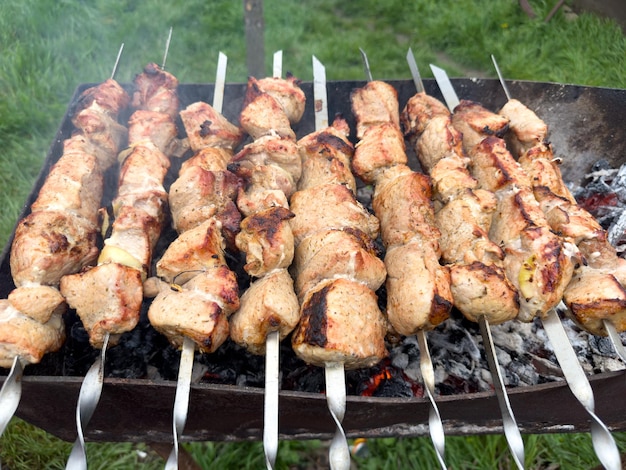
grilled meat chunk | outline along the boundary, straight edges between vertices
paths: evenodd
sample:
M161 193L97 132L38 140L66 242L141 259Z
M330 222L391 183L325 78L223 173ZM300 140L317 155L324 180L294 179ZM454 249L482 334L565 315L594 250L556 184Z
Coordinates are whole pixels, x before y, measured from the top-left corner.
M189 145L194 154L206 147L215 147L224 148L232 150L240 143L243 138L243 131L239 128L228 121L222 114L218 112L211 106L204 102L197 102L188 106L183 110L180 111L180 116L187 134Z
M65 340L65 329L61 312L54 312L47 321L43 323L20 311L7 299L0 299L0 368L11 368L15 357L19 356L22 361L28 364L39 363L45 354L59 350Z
M400 124L398 97L397 92L394 87L387 83L382 81L371 81L361 88L352 92L351 97L351 104L352 110L357 122L356 131L356 136L360 141L363 137L367 128L389 123L399 130Z
M349 134L349 128L346 121L342 117L337 117L331 126L307 135L297 142L302 163L302 174L298 184L298 190L306 189L310 187L328 184L344 184L356 194L356 182L351 170L351 162L354 152L354 147L348 138Z
M384 341L386 325L378 308L376 294L365 285L348 279L341 278L325 280L319 283L305 294L301 307L302 317L292 336L292 346L297 355L308 363L322 367L331 362L343 362L346 369L369 367L379 362L387 353Z
M267 275L277 269L286 269L291 265L294 254L294 240L289 220L295 217L293 213L282 207L273 207L246 217L241 224L241 229L236 238L236 244L240 251L246 254L246 264L244 268L251 276L260 277Z
M136 75L133 81L134 85L134 91L132 95L132 107L137 110L148 110L170 116L173 120L177 117L180 105L180 103L177 92L178 80L176 77L160 68L156 63L148 63L144 68L142 73Z
M401 128L406 138L412 146L415 146L418 139L433 119L439 116L450 116L451 114L447 107L440 101L424 92L420 92L412 96L407 102L400 115Z
M182 347L184 337L189 337L194 341L201 352L212 353L227 339L229 332L228 316L239 308L239 291L235 275L225 265L213 268L208 268L195 276L179 288L168 288L162 289L152 302L148 312L148 318L155 329L165 335L172 344L177 347Z
M505 135L508 130L509 124L508 119L492 112L488 110L478 103L466 100L461 100L460 104L454 109L452 120L454 127L463 134L463 145L466 152L469 152L473 147L481 142L485 137L490 136L501 137Z
M134 328L139 320L141 304L143 299L142 278L141 271L135 268L111 262L88 269L80 273L64 276L60 283L60 290L69 305L75 309L89 335L90 343L97 348L101 348L107 333L111 334L110 344L116 344L121 334Z
M295 193L291 199L291 210L296 216L290 221L296 245L300 243L304 238L322 230L351 228L361 230L374 240L378 236L380 225L378 219L370 214L357 200L354 195L346 186L333 184L315 186Z
M269 333L277 330L282 341L296 326L300 317L298 300L294 294L293 285L293 280L286 269L276 269L265 274L260 278L252 282L250 286L242 295L240 301L240 308L230 317L230 336L237 343L245 347L254 354L260 355L265 354L266 339Z
M74 216L64 211L39 211L30 214L19 222L11 249L11 256L10 260L11 272L16 287L33 284L38 284L56 286L64 275L78 271L95 261L99 251L97 245L98 227L86 219Z
M296 293L301 297L319 283L324 280L342 277L355 280L368 286L371 290L375 291L384 283L386 276L386 270L383 262L379 257L373 240L360 230L346 228L325 230L313 234L303 239L295 249L295 256L292 271L296 279L295 286Z
M269 95L279 103L284 113L292 125L298 123L301 119L304 112L306 101L305 95L300 86L301 81L292 75L288 73L285 79L274 77L270 77L259 79L250 78L248 85L249 88L257 89L261 92Z
M548 129L546 124L533 112L519 101L515 99L510 99L500 110L498 114L509 120L509 128L514 137L510 142L512 146L512 153L518 156L522 155L532 148L546 143Z
M368 127L365 131L362 140L357 144L352 162L353 171L362 179L367 183L372 183L376 181L380 173L387 169L388 167L396 165L406 165L408 161L406 153L404 140L401 132L393 123L385 123L380 125Z
M169 283L182 285L201 272L208 268L215 268L226 265L224 240L221 231L221 225L217 218L211 217L201 224L182 233L168 247L156 264L156 272L159 277Z

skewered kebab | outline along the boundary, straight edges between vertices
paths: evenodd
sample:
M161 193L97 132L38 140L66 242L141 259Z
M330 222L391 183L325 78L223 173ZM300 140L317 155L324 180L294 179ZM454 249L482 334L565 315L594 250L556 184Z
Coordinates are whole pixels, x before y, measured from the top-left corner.
M233 201L240 183L236 176L227 171L226 166L232 155L232 150L242 138L242 132L222 116L221 111L203 102L196 102L181 111L180 115L193 156L182 164L178 177L170 186L169 199L173 225L180 235L169 246L156 264L157 278L151 278L148 282L150 296L155 296L148 310L148 317L153 327L166 336L171 344L182 349L173 415L173 431L174 445L166 464L166 468L176 468L178 463L179 436L183 431L187 416L194 349L209 353L215 351L228 337L228 318L239 306L239 290L236 277L227 264L224 252L228 239L234 237L239 225L239 215ZM227 57L220 52L216 83L224 83ZM214 103L222 103L222 87L216 85Z
M441 102L425 93L412 53L408 53L407 57L419 93L410 98L402 112L401 119L405 135L414 148L423 169L429 173L433 183L436 226L441 230L442 260L449 266L451 273L451 290L455 306L468 319L479 324L495 389L502 415L505 435L515 462L520 469L524 467L524 444L509 402L497 359L491 333L490 324L499 324L516 317L519 311L518 292L508 280L503 269L504 252L488 236L496 201L492 192L477 188L478 182L470 175L467 158L462 147L462 136L452 125L450 112Z
M565 291L563 299L573 320L593 334L618 338L617 347L623 345L616 332L626 331L626 291L623 286L626 282L626 261L617 256L616 250L609 242L607 233L592 215L579 205L563 180L558 165L561 161L553 154L553 149L547 139L548 127L534 112L517 100L511 98L505 86L508 101L498 113L509 120L508 143L523 169L528 173L535 197L538 201L552 230L571 240L579 248L583 261L576 269L572 279Z
M568 283L578 256L576 247L570 242L562 240L549 231L548 223L537 201L534 197L528 176L508 151L503 140L493 135L497 130L493 125L506 119L487 110L477 103L459 101L445 71L430 65L449 108L454 109L453 124L462 128L464 144L472 161L471 168L480 186L493 189L498 197L498 206L490 232L491 239L501 240L507 254L514 259L521 257L521 262L514 262L507 266L507 275L513 274L517 278L509 280L518 286L523 298L519 318L528 322L528 316L521 313L525 310L541 320L570 389L591 417L591 435L595 451L601 462L607 468L621 469L621 459L615 442L609 430L596 414L592 389L554 307L562 300L555 294L563 291ZM525 236L534 243L535 253L522 243ZM536 268L543 268L546 277L538 278L541 271ZM543 266L538 262L542 257L549 262ZM567 264L561 265L559 258L564 258ZM506 129L508 122L499 129Z
M119 153L120 169L117 194L112 203L114 221L99 257L97 265L61 280L61 290L69 305L75 309L89 335L91 345L102 350L100 361L96 361L83 382L77 406L77 418L78 436L67 464L68 468L84 468L86 464L83 431L95 410L101 391L106 350L108 345L117 343L122 333L132 330L139 321L143 297L143 281L149 276L153 252L166 220L167 196L163 183L170 166L170 158L179 147L175 120L179 105L176 89L177 79L152 62L134 80L135 89L131 105L135 110L129 119L128 148Z
M117 117L129 102L129 96L119 84L111 78L100 84L86 90L80 95L73 111L72 121L76 129L73 136L64 142L62 156L52 168L31 208L31 213L18 224L11 250L11 269L16 287L5 300L0 300L0 366L7 367L13 365L0 393L2 413L0 417L0 436L17 408L21 394L21 378L24 365L39 362L46 353L59 350L65 338L65 328L62 316L66 309L66 303L58 289L61 278L65 275L78 271L95 260L98 255L97 241L98 223L97 215L103 188L103 172L114 163L118 150L126 139L127 129L117 122ZM123 48L122 44L112 74L113 78Z
M300 301L301 320L292 336L292 346L297 355L306 362L325 368L326 392L329 409L336 425L336 431L330 447L330 466L334 469L348 469L351 463L346 438L341 424L345 413L346 396L344 370L371 366L379 362L387 353L384 342L386 321L378 306L375 292L384 282L386 272L383 263L377 256L373 243L379 232L379 222L357 200L352 190L355 182L350 170L350 161L355 149L348 139L349 127L343 118L337 117L330 127L320 129L298 140L303 166L303 174L296 193L291 197L291 209L296 215L291 221L296 247L295 260L292 272L296 279L296 292ZM315 101L323 105L317 108L317 113L326 113L325 69L314 57L314 76L317 83ZM329 122L326 115L316 117L316 123Z
M244 217L235 240L237 247L247 257L244 269L252 278L251 284L241 297L240 308L230 319L230 338L254 354L266 356L264 422L264 448L267 468L274 468L278 443L279 344L295 327L299 319L299 305L288 269L292 264L294 252L294 239L289 221L295 216L289 209L288 200L295 191L301 172L301 163L293 131L289 132L287 127L277 130L273 127L276 123L295 124L301 119L305 105L305 96L296 78L289 74L282 80L282 56L280 51L274 55L274 76L260 80L250 77L240 119L242 128L255 138L237 153L228 168L243 179L245 185L238 191L237 204Z
M381 224L382 242L386 249L384 263L388 274L386 284L388 320L395 330L402 335L417 335L420 348L420 364L431 406L429 417L429 429L440 465L445 469L445 438L442 421L434 398L434 373L426 338L426 331L434 328L449 317L453 300L450 288L450 274L448 268L439 264L441 252L438 240L442 236L435 225L433 205L431 201L431 185L428 177L409 168L405 145L400 126L399 104L396 90L386 82L372 80L366 55L361 51L366 67L368 82L364 87L354 90L351 95L352 107L356 120L358 142L352 164L354 171L366 184L374 184L373 209Z

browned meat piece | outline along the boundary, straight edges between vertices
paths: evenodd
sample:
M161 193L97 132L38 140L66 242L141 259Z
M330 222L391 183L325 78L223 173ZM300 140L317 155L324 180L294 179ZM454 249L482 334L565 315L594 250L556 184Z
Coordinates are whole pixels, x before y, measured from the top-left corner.
M114 118L102 113L100 109L92 106L83 110L73 118L73 123L89 141L91 145L99 150L95 153L99 158L101 168L104 170L115 164L118 152L126 144L128 132L127 128L118 123Z
M304 112L306 101L305 95L300 86L301 81L288 73L286 79L273 77L269 77L257 80L253 77L250 78L248 83L249 93L251 87L269 95L279 103L283 111L292 125L298 123L301 119Z
M469 154L471 160L470 167L473 175L479 182L481 188L494 192L514 185L518 187L525 187L529 188L531 185L530 179L521 167L518 162L514 160L506 147L505 141L496 137L488 137L473 147Z
M180 173L178 179L170 186L169 200L174 227L180 233L193 228L212 216L216 215L225 222L224 227L231 227L238 226L241 218L233 201L237 194L241 183L241 179L229 171L208 171L198 166L190 166Z
M368 286L372 291L376 291L384 282L386 277L386 271L383 261L379 259L376 248L372 240L364 233L359 230L347 229L340 230L328 230L318 232L302 240L296 248L294 262L292 270L296 279L295 288L297 295L301 297L323 280L345 277L362 283Z
M401 127L406 138L414 145L432 119L441 116L450 116L450 112L446 106L438 100L423 92L414 95L408 100L400 116Z
M188 106L180 112L180 116L187 134L190 147L194 153L206 147L218 147L232 150L240 143L243 138L243 132L240 128L230 123L227 119L208 104L203 102L197 102Z
M239 152L235 156L232 160L233 163L249 162L255 167L266 166L271 165L280 167L284 171L290 174L294 181L298 181L301 175L302 169L302 165L297 146L295 142L290 139L268 135L260 138L247 145Z
M571 278L576 260L577 249L570 243L564 242L550 230L538 204L530 189L522 187L498 191L498 202L490 232L490 238L503 247L505 254L504 266L509 280L520 292L521 306L518 318L523 321L530 321L536 316L541 316L559 303Z
M477 260L469 264L458 263L450 266L451 290L455 306L471 321L478 322L481 316L486 316L491 324L495 325L516 318L520 310L520 301L518 292L514 285L509 281L503 268L497 264L484 264Z
M538 189L542 187L547 188L555 195L559 197L567 200L572 204L578 204L563 180L559 168L560 160L556 159L552 153L551 148L542 144L531 149L518 160L521 166L529 176L531 181L532 187Z
M49 321L53 315L62 315L66 310L66 304L64 299L60 292L56 288L47 286L30 286L16 288L9 294L8 299L11 305L17 310L23 314L43 324Z
M298 184L298 189L300 190L315 186L327 184L344 184L356 194L356 182L351 170L351 159L354 153L354 147L348 139L349 131L346 121L342 118L336 118L331 127L309 134L298 141L298 145L302 164L302 174Z
M391 123L386 123L376 126L371 126L366 129L360 142L357 144L352 162L353 171L366 183L373 183L386 168L396 165L405 165L408 161L403 136L397 126Z
M462 133L463 137L463 145L466 152L469 152L473 147L481 142L485 137L490 136L501 137L505 135L508 130L509 123L507 118L494 113L486 109L478 103L466 100L461 100L460 104L455 108L452 120L454 127Z
M385 82L379 81L371 81L361 88L354 90L351 95L351 102L352 110L357 122L356 131L356 136L359 140L362 139L367 128L387 123L390 123L399 130L400 122L397 92L394 87Z
M510 99L501 109L498 114L509 120L509 125L512 136L510 143L512 147L512 152L519 157L533 147L544 144L546 141L548 129L546 124L533 112L519 101L515 99Z
M229 331L228 316L239 308L239 293L235 276L225 265L215 268L211 268L198 274L179 288L172 287L161 290L151 304L148 313L148 318L155 329L165 335L173 346L181 347L186 336L194 341L201 352L212 353L227 339Z
M70 306L75 309L89 335L90 343L97 348L101 348L107 332L111 334L110 344L116 344L121 334L134 328L139 320L141 304L143 299L143 294L141 272L135 268L116 263L105 263L77 274L67 275L62 278L60 284L60 290Z
M442 252L442 259L447 263L471 264L477 261L487 264L500 263L505 256L499 246L490 240L488 234L493 214L496 208L496 199L492 192L481 190L473 190L468 188L446 204L435 214L436 225L441 233L439 240Z
M433 188L433 194L436 212L444 205L459 197L468 189L472 190L478 187L478 182L472 177L467 168L469 159L456 156L452 156L441 159L437 162L430 172L431 183Z
M340 278L323 281L306 293L301 306L302 317L292 336L292 346L297 355L308 363L322 367L331 362L342 362L347 370L362 367L370 367L377 363L387 355L384 340L386 325L378 307L376 294L364 284L347 279Z
M178 130L172 118L166 114L160 112L144 110L134 112L129 120L129 124L128 138L130 146L149 142L156 146L160 151L167 155L178 152L179 141L177 139Z
M262 165L244 160L244 161L232 163L228 166L229 170L241 178L246 182L246 191L256 191L261 189L269 191L279 190L288 198L297 190L297 180L286 170L282 166L274 164Z
M275 207L250 215L243 220L235 241L240 251L246 254L246 264L244 268L249 275L256 277L261 277L267 275L275 269L286 269L291 265L294 253L294 241L289 220L295 217L293 213L282 207Z
M183 284L205 269L226 265L223 239L220 225L216 218L210 218L201 224L184 232L170 244L156 265L157 275L168 283Z
M441 159L452 156L460 159L464 159L463 144L463 137L459 131L454 128L451 117L448 114L443 116L437 116L432 118L419 138L415 147L416 153L423 168L428 172L432 172L434 167Z
M245 291L240 300L240 308L230 317L230 335L232 340L245 347L254 354L265 355L266 339L270 332L278 331L280 340L284 339L296 326L300 317L299 311L300 307L293 290L293 281L286 269L277 269L250 283L250 287Z
M78 149L69 154L63 154L56 164L51 169L36 199L31 206L31 212L46 211L64 211L70 215L75 215L95 225L98 221L97 215L100 208L103 184L103 178L96 157Z
M439 264L439 253L435 248L432 240L415 237L406 243L388 248L384 261L387 269L386 289L387 293L387 315L391 324L398 333L404 335L412 335L422 329L431 329L448 319L452 306L452 295L450 289L450 276L448 268Z
M149 110L160 113L163 113L175 119L179 109L179 100L177 92L178 82L177 78L171 74L163 70L156 63L149 63L144 68L143 72L135 76L134 81L135 88L132 98L132 108L139 110Z
M345 186L332 184L312 187L295 193L291 199L291 210L296 216L290 221L296 245L300 243L303 239L321 230L350 228L359 229L375 240L378 235L380 226L378 219L369 213L356 199L353 193Z
M385 246L390 247L407 243L418 234L427 243L437 246L440 234L435 226L430 181L427 176L413 171L408 167L403 165L397 165L384 172L377 182L372 204L380 222L382 239Z
M626 331L626 290L609 270L605 270L582 266L575 273L564 295L564 302L569 308L570 317L588 331L597 335L606 336L607 334L604 324L605 320L611 322L619 332Z
M30 214L19 222L11 249L10 264L14 282L17 287L32 284L38 284L56 286L63 275L75 272L92 263L98 256L97 240L98 232L98 227L87 220L73 215L64 211L39 211Z
M19 356L21 360L28 364L39 363L45 354L59 350L65 340L65 327L61 313L54 313L47 322L42 323L19 311L6 299L0 299L0 368L11 368L15 357Z
M83 91L76 101L71 110L72 115L78 115L84 110L91 107L115 119L116 119L120 112L127 107L130 101L130 97L119 83L112 79L108 79L98 85L87 89Z
M272 97L268 94L264 93L258 93L251 97L249 92L240 115L240 123L243 129L255 140L267 135L275 135L295 140L296 136L290 125L288 117L284 112L282 106Z

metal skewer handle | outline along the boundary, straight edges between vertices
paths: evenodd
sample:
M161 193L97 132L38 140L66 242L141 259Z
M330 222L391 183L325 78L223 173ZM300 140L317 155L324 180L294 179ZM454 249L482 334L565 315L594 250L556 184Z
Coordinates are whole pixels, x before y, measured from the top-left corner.
M350 453L345 433L342 426L342 422L345 414L346 406L346 393L344 363L340 362L334 362L325 364L325 373L326 393L328 408L336 425L336 430L330 445L329 456L330 466L331 470L349 470L350 466Z
M503 428L508 445L514 460L519 469L524 469L524 443L513 413L497 359L489 323L487 317L483 315L479 321L479 325L487 358L488 363L491 373L495 391L498 401L503 421Z
M1 437L18 407L22 391L22 379L24 367L20 358L16 356L9 374L6 378L0 391L0 437Z
M424 382L427 395L430 402L429 417L429 431L432 442L435 449L437 458L442 469L448 469L444 459L445 449L445 435L442 420L434 397L435 391L434 369L427 342L426 333L423 329L416 333L420 351L420 369Z
M106 353L110 336L109 333L106 333L99 358L93 363L82 382L76 410L76 423L78 436L74 443L66 465L66 470L87 470L87 465L86 452L83 429L85 428L91 419L100 399L103 386L104 374L104 367L106 359Z

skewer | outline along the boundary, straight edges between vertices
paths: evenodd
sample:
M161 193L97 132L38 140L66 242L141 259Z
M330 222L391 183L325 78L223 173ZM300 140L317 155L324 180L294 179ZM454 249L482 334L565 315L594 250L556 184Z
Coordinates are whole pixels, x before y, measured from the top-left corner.
M263 441L266 464L266 467L270 470L274 468L278 449L278 436L279 428L278 424L279 366L280 332L276 330L271 332L267 335L266 342L265 369L264 419L264 424ZM282 77L282 50L275 52L273 56L273 77L278 78Z
M334 470L346 470L350 468L350 452L346 436L342 426L346 408L346 395L345 370L343 362L327 362L325 366L325 387L328 408L335 423L336 430L329 448L329 458L330 468ZM327 96L325 67L314 55L312 61L313 65L314 87L315 116L316 130L321 130L328 126Z
M431 439L435 448L438 461L443 469L447 468L444 458L445 448L445 437L442 420L434 397L435 392L434 369L427 342L427 334L423 329L416 334L420 351L420 369L424 382L427 396L430 402L429 417L429 428ZM413 76L418 91L423 91L423 84L419 75L411 49L410 48L407 57ZM373 81L371 70L367 56L364 50L359 48L363 60L366 76L368 81Z
M603 325L612 343L616 353L624 363L626 361L626 350L618 333L613 323L603 319ZM491 55L492 61L507 100L511 100L512 96L502 74L494 55Z
M165 470L173 470L178 468L179 444L179 438L182 434L187 420L192 375L194 362L195 342L190 338L185 336L183 341L173 412L173 447L166 462ZM223 96L227 62L227 56L219 51L213 102L213 106L217 112L221 113L223 105Z
M603 466L608 469L621 469L621 460L618 449L612 435L606 426L594 412L594 398L593 391L583 369L569 340L555 308L551 308L541 320L545 331L552 345L556 357L568 385L575 397L584 407L591 418L591 435L594 448L599 459ZM460 102L445 71L431 64L432 71L447 103Z
M510 404L500 369L491 333L491 329L487 317L483 315L479 320L479 326L494 387L503 419L503 428L508 445L514 460L518 468L524 468L524 444ZM410 47L407 58L414 82L416 83L417 92L423 92L424 88L414 56ZM449 106L455 103L447 103L450 110L455 109Z
M78 398L75 417L77 429L77 438L74 443L66 465L66 469L86 469L87 465L84 435L83 429L87 426L100 400L103 385L104 375L104 367L106 359L106 353L110 337L108 331L105 336L100 355L92 365L88 371L82 383ZM110 78L113 79L116 73L124 46L122 42Z
M0 408L0 435L1 437L18 407L21 398L22 386L22 379L25 365L22 359L18 355L14 359L10 372L3 384L2 389L0 389L0 404L3 404ZM124 43L122 43L118 52L112 71L110 79L114 79L117 69L124 47Z

